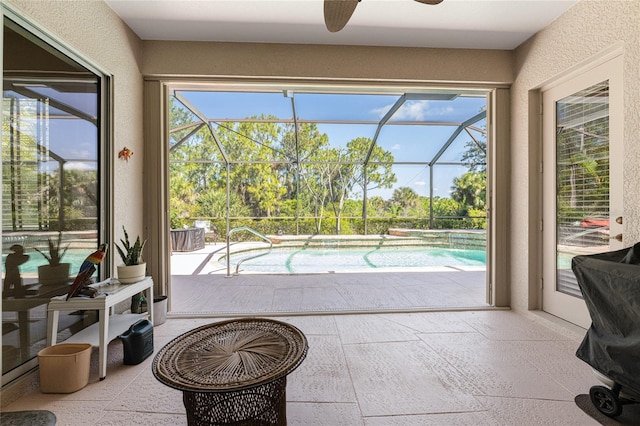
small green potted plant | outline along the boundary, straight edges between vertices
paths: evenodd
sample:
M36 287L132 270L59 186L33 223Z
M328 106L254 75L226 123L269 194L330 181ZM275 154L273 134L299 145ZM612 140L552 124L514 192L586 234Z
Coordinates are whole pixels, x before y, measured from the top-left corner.
M124 284L128 284L140 281L146 276L146 263L142 260L142 253L147 240L142 241L139 236L138 236L132 245L129 239L129 235L123 225L124 239L120 239L121 245L116 243L116 248L124 264L117 266L118 276L118 281Z
M46 252L36 247L33 248L47 260L48 264L38 266L38 280L43 285L54 285L67 284L69 280L70 263L63 263L61 262L69 247L69 245L62 247L62 233L60 230L58 233L57 239L48 238L48 251Z

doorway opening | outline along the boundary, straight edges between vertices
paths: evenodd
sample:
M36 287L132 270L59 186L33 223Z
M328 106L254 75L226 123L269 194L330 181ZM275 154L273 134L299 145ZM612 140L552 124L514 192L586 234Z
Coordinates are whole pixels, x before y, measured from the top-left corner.
M177 84L169 87L169 136L168 141L172 311L198 312L214 310L219 313L407 309L488 306L487 293L487 117L488 90L452 90L368 87L238 86ZM209 288L213 298L201 296ZM383 282L375 292L373 281Z

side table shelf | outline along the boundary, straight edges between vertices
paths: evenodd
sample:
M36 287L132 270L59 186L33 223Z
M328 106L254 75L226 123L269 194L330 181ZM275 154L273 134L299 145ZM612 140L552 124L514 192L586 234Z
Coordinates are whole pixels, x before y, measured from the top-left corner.
M66 300L66 296L55 297L50 300L47 310L47 346L55 345L57 341L57 333L60 311L89 310L97 310L99 319L97 323L89 326L69 338L64 342L73 343L89 343L93 346L99 348L99 372L101 381L106 377L107 349L109 342L127 330L130 326L140 319L147 317L153 322L153 281L149 276L140 281L130 284L122 284L115 279L110 279L91 285L99 291L95 298L76 297ZM148 314L114 314L114 306L118 303L122 302L143 291L146 292Z
M147 313L141 314L118 314L109 316L108 335L107 341L110 342L128 330L130 326L139 320L147 318ZM95 347L100 347L99 322L91 325L85 328L79 332L73 335L64 341L66 343L88 343Z

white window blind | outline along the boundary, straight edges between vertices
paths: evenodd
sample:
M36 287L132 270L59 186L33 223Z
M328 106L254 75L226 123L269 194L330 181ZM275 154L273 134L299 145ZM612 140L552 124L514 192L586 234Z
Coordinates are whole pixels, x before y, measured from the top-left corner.
M557 241L557 290L581 298L580 290L570 267L571 257L576 253L594 253L607 251L609 244L609 81L603 81L560 100L556 104L556 163Z

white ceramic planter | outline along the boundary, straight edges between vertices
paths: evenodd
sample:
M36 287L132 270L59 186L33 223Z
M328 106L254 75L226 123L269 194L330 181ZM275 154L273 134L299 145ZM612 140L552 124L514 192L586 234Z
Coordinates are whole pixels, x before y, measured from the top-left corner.
M118 281L124 284L129 284L134 283L140 281L145 278L146 272L146 263L142 263L137 265L118 265L117 268Z
M70 263L61 263L61 264L53 266L47 264L45 265L38 266L38 279L41 285L55 285L68 284L69 278Z

